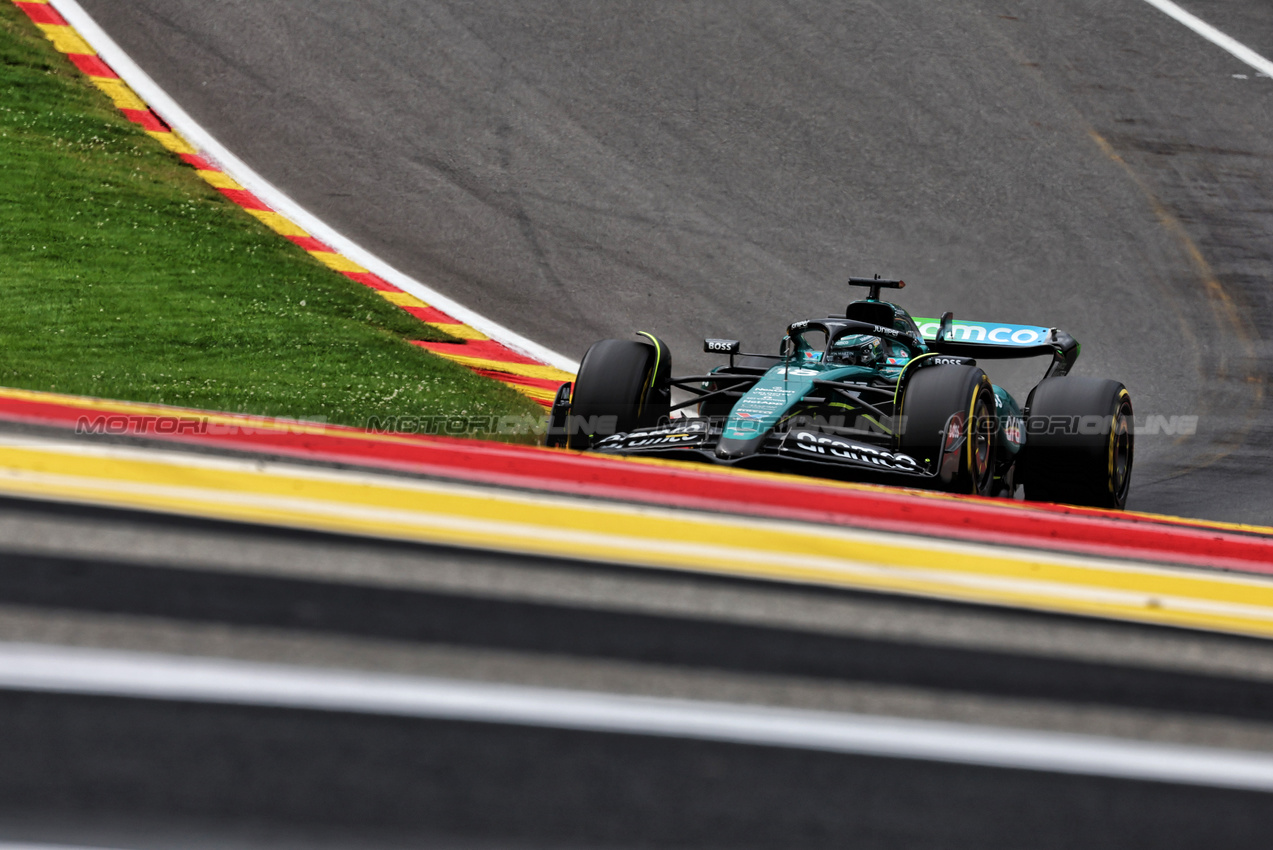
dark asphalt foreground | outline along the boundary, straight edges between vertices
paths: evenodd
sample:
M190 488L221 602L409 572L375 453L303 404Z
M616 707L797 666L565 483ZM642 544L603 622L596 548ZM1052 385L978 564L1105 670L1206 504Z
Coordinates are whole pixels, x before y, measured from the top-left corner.
M767 350L787 320L843 307L845 276L878 272L911 281L901 300L915 312L1062 325L1085 343L1079 372L1122 378L1143 414L1200 416L1197 436L1141 438L1132 508L1269 524L1273 519L1268 382L1273 311L1269 282L1273 84L1139 0L896 0L850 3L527 2L80 0L99 22L185 108L269 180L390 263L531 338L578 358L592 340L642 327L666 337L683 367L702 365L701 336L733 336ZM16 501L0 501L0 641L56 644L980 724L1273 753L1273 646L1259 641L940 603L546 561ZM0 839L107 847L794 848L1268 847L1273 808L1267 794L672 739L303 711L0 691ZM1259 0L1190 0L1186 5L1267 56L1273 53L1273 21Z
M1266 642L911 600L545 561L119 512L11 501L0 504L0 641L75 645L589 690L833 710L1103 735L1129 739L1273 752L1273 649ZM274 709L0 691L0 840L134 847L966 847L1266 847L1273 809L1266 794L651 737Z
M196 0L84 0L83 5L168 92L237 154L307 207L391 263L514 329L576 358L595 339L648 328L666 338L683 367L699 366L702 336L738 336L750 347L769 351L788 320L843 308L847 275L879 272L911 281L901 300L915 312L1060 325L1085 343L1079 373L1116 377L1130 386L1139 415L1200 416L1197 436L1141 435L1131 508L1264 524L1273 522L1268 383L1273 302L1269 284L1273 83L1140 0L1026 0L826 3L540 2L203 2ZM1261 0L1195 1L1197 11L1265 55L1273 55L1273 25Z
M269 823L284 835L320 833L326 825L361 834L356 846L445 846L458 834L466 847L479 840L506 847L1111 847L1266 846L1272 818L1267 795L1217 791L706 743L458 723L437 723L323 714L20 695L0 698L6 728L17 742L5 747L7 804L28 813L46 806L50 797L91 799L92 815L77 814L71 821L113 815L238 819Z

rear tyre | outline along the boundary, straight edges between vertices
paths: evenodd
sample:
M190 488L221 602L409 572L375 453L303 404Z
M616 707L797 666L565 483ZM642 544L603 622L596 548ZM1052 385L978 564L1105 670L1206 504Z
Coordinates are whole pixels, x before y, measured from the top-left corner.
M899 414L905 423L899 440L899 449L930 469L935 462L938 470L938 486L948 491L986 496L995 492L995 428L997 417L993 391L985 372L976 366L951 365L924 367L914 373L906 383Z
M1023 474L1026 499L1034 501L1047 501L1110 509L1124 509L1129 491L1134 454L1133 412L1129 393L1121 383L1113 380L1081 377L1057 377L1043 380L1033 391L1029 400Z
M588 449L601 437L631 430L644 424L655 424L662 411L646 410L644 402L648 395L654 372L655 350L651 345L633 341L608 339L597 342L588 349L582 361L572 390L567 445L573 449Z

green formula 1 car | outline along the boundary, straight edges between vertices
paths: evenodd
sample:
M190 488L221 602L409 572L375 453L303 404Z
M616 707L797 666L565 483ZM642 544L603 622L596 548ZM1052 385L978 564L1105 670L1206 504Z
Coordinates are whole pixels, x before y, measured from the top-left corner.
M954 320L949 311L938 320L912 318L903 307L880 299L881 289L901 289L905 283L877 278L848 281L871 289L867 298L850 303L843 316L797 321L788 326L778 354L743 354L737 340L706 339L703 347L729 359L707 374L673 377L669 347L650 333L640 333L641 341L606 339L588 348L575 381L559 388L550 421L548 444L608 454L663 457L844 479L878 481L978 495L1010 497L1023 485L1026 498L1119 509L1126 505L1133 459L1132 405L1126 387L1114 380L1068 376L1081 348L1069 334L1056 328ZM993 385L976 360L1037 357L1050 356L1046 372L1022 405L1002 387Z

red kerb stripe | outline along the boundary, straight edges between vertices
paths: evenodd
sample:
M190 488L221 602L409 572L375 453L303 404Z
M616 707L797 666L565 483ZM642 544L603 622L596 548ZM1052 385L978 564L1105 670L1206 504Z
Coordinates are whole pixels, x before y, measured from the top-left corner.
M83 54L66 54L81 72L91 77L118 79L118 75L104 62L97 55Z
M141 126L147 131L158 132L169 132L170 128L152 111L148 109L144 110L123 109L119 110L132 122Z
M179 154L180 158L185 162L198 170L221 171L220 169L205 159L201 156L194 154Z
M469 341L462 343L443 343L420 341L412 341L412 343L438 353L443 353L524 365L544 365L537 361L519 354L499 343L492 340L484 341Z
M565 382L551 379L543 379L518 376L490 370L474 369L474 373L506 383L535 388L555 391Z
M378 291L396 292L401 291L398 287L388 283L378 276L369 272L360 273L350 272L342 273L348 278Z
M445 324L461 324L451 316L433 307L428 306L424 307L403 307L403 309L411 315L425 322L429 322Z
M287 235L286 238L307 251L326 251L330 252L332 249L317 239L306 236L306 237Z
M53 7L45 4L18 2L15 4L27 14L30 19L36 23L42 24L63 25L68 24Z
M245 190L219 189L220 192L238 205L247 209L252 209L270 211L271 208L249 191Z
M320 435L271 432L251 424L259 419L244 417L247 433L221 428L199 434L129 417L129 432L183 442L214 445L423 473L456 479L580 495L697 508L967 540L1022 545L1042 549L1234 569L1261 574L1273 574L1273 537L1181 525L1173 518L1107 517L1053 505L1024 506L1009 501L941 498L887 488L851 489L832 486L813 479L739 478L696 465L649 465L590 455L469 440L407 435L372 440L356 429L329 426ZM0 416L6 419L75 428L77 421L112 415L74 404L0 399ZM172 408L171 416L194 420L201 412Z

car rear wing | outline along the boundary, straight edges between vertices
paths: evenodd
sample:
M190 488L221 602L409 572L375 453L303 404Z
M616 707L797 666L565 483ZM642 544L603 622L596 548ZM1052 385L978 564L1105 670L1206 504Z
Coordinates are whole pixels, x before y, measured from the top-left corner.
M914 318L928 349L944 354L989 359L1010 359L1049 355L1053 356L1053 363L1048 372L1048 377L1066 375L1080 354L1081 346L1070 334L1057 328L978 321L954 320L952 314L948 313L940 319Z

